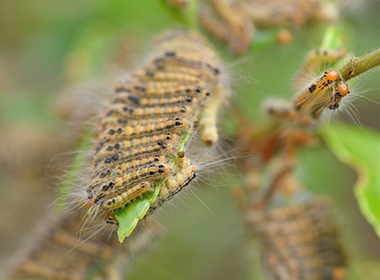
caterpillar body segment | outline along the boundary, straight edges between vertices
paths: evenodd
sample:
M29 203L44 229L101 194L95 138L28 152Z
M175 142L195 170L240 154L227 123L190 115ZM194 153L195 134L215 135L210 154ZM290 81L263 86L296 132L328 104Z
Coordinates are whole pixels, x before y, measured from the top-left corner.
M111 98L111 102L115 104L123 104L131 106L149 107L164 106L183 104L187 104L191 106L197 104L198 100L196 97L185 95L178 95L152 98L142 97L133 94L127 93L120 93Z
M214 94L210 98L204 107L200 114L199 123L199 129L201 134L201 138L203 142L207 145L213 145L217 142L218 138L217 125L217 117L219 112L221 108L225 104L230 93L221 85L219 85L214 88Z
M153 185L151 182L147 181L136 185L117 196L104 202L102 206L105 209L109 211L123 207L127 204L139 197L140 197L145 193L149 191L154 191Z
M162 35L156 37L155 41L157 46L157 50L165 53L170 52L176 51L180 54L193 54L197 57L201 56L202 61L209 60L217 62L219 65L219 59L213 48L206 39L197 33L193 31L177 30L167 31L168 36Z
M146 146L153 143L157 144L159 141L163 142L167 142L178 143L180 139L179 135L168 132L169 133L165 133L149 136L145 136L127 140L125 139L116 139L107 137L98 142L95 149L97 154L104 154L110 151L115 150L123 150L140 147L141 146Z
M155 156L147 157L143 157L125 162L120 164L116 169L112 169L108 168L105 166L104 168L100 169L95 173L94 173L92 178L94 181L97 177L98 180L105 178L109 178L115 176L120 176L125 173L129 172L146 165L157 164L167 163L167 159L165 156L161 155L153 155Z
M143 73L135 73L134 77L136 77L141 81L153 80L154 81L176 81L181 83L190 84L196 84L201 82L201 79L197 77L187 74L180 73L176 71L170 72L163 71L159 71L151 72L147 75L148 74L144 71Z
M145 126L157 123L165 122L168 118L166 117L150 118L128 119L117 117L119 118L111 117L107 117L103 119L99 125L99 132L101 133L105 131L103 130L110 129L117 129L121 126Z
M158 92L162 92L167 95L174 94L177 87L181 87L186 86L176 81L143 81L143 82L138 79L131 79L122 82L115 85L114 89L116 95L120 93L131 93L136 94L140 96L147 96L154 95ZM202 85L196 85L204 87L207 84L203 83ZM167 90L163 91L163 89L171 89Z
M145 73L151 75L155 75L154 72L158 70L170 72L175 72L195 77L201 80L211 84L216 84L220 78L220 74L214 74L219 73L217 69L214 69L210 67L202 67L202 64L198 63L191 66L192 68L185 66L181 63L176 61L168 60L158 59L154 62L155 66L148 68Z
M172 143L164 143L158 142L157 144L145 146L124 151L123 150L109 154L100 155L96 158L94 163L96 167L100 166L105 167L98 170L103 170L114 166L115 162L117 162L117 169L119 169L119 165L126 162L130 162L141 159L144 157L171 154L175 152L175 148Z
M216 61L208 60L208 58L202 57L197 58L195 54L193 54L186 56L179 56L173 51L171 52L166 52L164 56L160 56L154 59L152 63L159 69L163 69L168 72L173 71L189 75L200 78L205 81L213 83L217 82L220 78L220 69L216 65L219 63Z
M133 91L127 86L121 87L123 90L120 89L115 95L114 98L118 98L119 95L126 94L132 94L138 98L159 98L185 96L196 97L201 100L205 99L207 97L212 93L206 90L205 85L202 86L197 84L186 85L176 82L172 84L167 82L159 84L164 84L159 86L153 86L145 87L144 90L138 90L138 92ZM136 86L131 86L130 88L134 88Z
M154 37L154 42L157 47L164 50L173 48L177 48L182 49L182 47L187 47L191 46L191 48L195 51L199 50L200 47L209 49L211 50L212 48L209 42L205 38L195 31L183 29L174 29L163 32L159 34ZM212 51L213 55L216 53Z
M107 201L110 199L115 198L115 193L117 196L121 195L136 186L136 184L142 181L147 180L153 181L162 178L166 177L170 171L170 167L166 164L153 164L146 167L142 167L137 170L112 179L112 180L105 182L103 180L99 181L94 181L92 185L90 185L89 189L90 191L88 197L90 204L95 205L101 205L106 199Z
M190 128L190 124L188 120L183 118L177 118L173 119L167 119L166 121L157 123L148 124L144 126L143 125L119 127L114 129L112 128L106 131L99 135L100 138L106 138L111 136L115 138L117 141L121 139L129 139L146 135L162 134L163 132L178 133L188 130Z
M157 117L162 117L166 116L170 117L180 116L191 115L193 109L190 107L184 105L180 106L150 107L140 107L136 108L118 104L112 107L106 112L106 116L110 117L123 118L127 120L132 119L152 118Z

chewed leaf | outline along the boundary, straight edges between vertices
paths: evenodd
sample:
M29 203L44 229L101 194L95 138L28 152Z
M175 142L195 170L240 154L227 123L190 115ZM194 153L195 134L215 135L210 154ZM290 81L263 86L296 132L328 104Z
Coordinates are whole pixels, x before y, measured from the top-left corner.
M137 225L139 221L144 217L148 210L151 204L157 197L159 193L160 187L162 181L161 179L160 183L155 184L155 192L149 192L145 193L142 197L131 203L126 205L124 208L118 209L113 211L114 214L119 223L118 235L120 243L124 241L125 238L129 236Z
M354 126L338 124L340 125L330 125L329 129L322 134L323 137L333 153L343 162L351 166L357 171L359 178L355 185L354 190L357 199L362 213L370 224L373 226L378 236L380 237L380 175L379 171L380 163L380 134L368 128L359 128Z

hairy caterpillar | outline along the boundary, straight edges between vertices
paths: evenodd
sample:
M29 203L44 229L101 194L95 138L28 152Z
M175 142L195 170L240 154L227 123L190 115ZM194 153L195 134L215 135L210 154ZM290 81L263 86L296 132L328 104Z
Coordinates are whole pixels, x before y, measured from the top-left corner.
M117 209L124 206L125 205L138 197L141 197L141 195L148 191L154 191L153 186L151 182L143 182L139 184L138 184L119 195L111 199L107 200L104 204L104 208L108 210L112 210Z
M332 63L335 63L344 57L347 53L344 48L332 49L316 48L318 49L311 50L307 55L304 60L302 67L299 74L295 77L294 82L295 87L301 87L306 80L307 83L309 77L314 74L314 72L321 68L325 65L328 65Z
M331 71L327 71L307 88L300 92L298 96L296 98L294 104L294 106L296 110L300 110L301 108L306 106L314 101L318 95L326 89L334 82L338 79L339 75L338 74L335 70L329 70Z
M332 211L330 203L323 199L315 199L305 203L283 208L278 208L262 212L252 213L250 220L259 233L262 243L262 252L265 263L273 276L277 279L284 280L297 279L301 280L318 279L327 279L340 280L344 278L345 274L346 259L343 248L340 243L338 233L332 217Z
M164 183L160 191L159 197L151 205L148 214L154 213L152 212L163 205L165 201L169 200L177 193L183 188L185 187L196 177L195 172L196 169L194 165L192 165L190 161L187 157L182 157L184 158L180 158L175 170L174 174L168 177Z

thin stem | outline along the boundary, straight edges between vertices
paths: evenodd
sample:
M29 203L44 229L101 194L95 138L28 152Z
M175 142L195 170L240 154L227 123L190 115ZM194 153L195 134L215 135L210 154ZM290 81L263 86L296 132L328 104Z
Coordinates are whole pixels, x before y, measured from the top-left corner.
M352 59L338 70L340 74L343 81L346 81L351 79L375 67L380 65L380 49L377 50L363 57L359 58L354 58Z

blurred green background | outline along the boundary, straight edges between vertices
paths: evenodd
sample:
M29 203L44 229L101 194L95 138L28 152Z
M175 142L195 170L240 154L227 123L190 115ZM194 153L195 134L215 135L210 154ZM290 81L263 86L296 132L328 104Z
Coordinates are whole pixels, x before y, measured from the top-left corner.
M2 194L0 198L0 263L5 262L35 225L42 220L55 198L55 186L62 173L61 166L67 166L70 152L75 149L77 136L81 130L81 115L72 117L74 111L96 111L96 103L88 102L96 95L110 92L115 81L144 60L144 55L152 48L151 37L160 31L179 26L156 1L141 0L131 1L24 1L0 1L0 178ZM190 193L185 194L154 217L166 230L149 253L135 260L127 279L265 279L258 264L259 247L247 234L243 218L231 195L231 183L221 187L203 186L200 181L191 187L202 202ZM259 31L247 55L236 57L222 45L212 40L229 66L233 82L234 93L233 100L253 121L260 121L263 117L261 104L267 97L283 97L290 100L294 93L291 86L292 80L300 66L307 51L320 45L327 26L322 25L293 29L294 41L290 46L282 46L270 40L273 31ZM350 279L379 279L380 243L373 230L361 216L352 193L352 187L356 179L355 172L342 164L331 154L324 144L302 150L297 175L304 184L315 193L329 195L334 199L337 218L350 258ZM380 1L345 1L339 23L348 50L360 56L380 47ZM353 102L360 112L361 125L380 130L380 72L375 70L360 78L351 92L376 100L357 99ZM332 121L352 121L345 111L332 116ZM239 183L239 175L231 179ZM233 125L233 119L225 122Z

